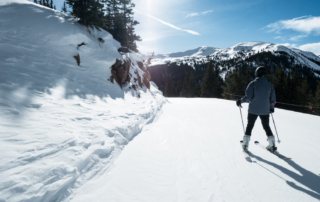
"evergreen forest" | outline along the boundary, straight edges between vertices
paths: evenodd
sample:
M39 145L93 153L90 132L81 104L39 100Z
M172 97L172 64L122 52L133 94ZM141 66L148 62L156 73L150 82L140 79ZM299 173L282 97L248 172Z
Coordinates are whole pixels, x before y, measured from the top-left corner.
M148 67L152 79L163 93L167 97L202 97L219 98L233 100L237 100L244 96L247 85L255 78L255 69L259 66L265 66L268 70L266 77L275 87L277 99L276 107L311 114L320 115L320 78L316 75L320 75L320 71L309 67L297 64L293 57L284 52L278 54L274 54L270 52L261 52L244 59L235 58L230 60L214 60L217 58L211 58L208 62L204 60L202 62L192 61L182 61Z
M140 36L135 33L135 26L140 23L133 18L133 9L136 5L130 0L66 0L62 8L62 12L69 12L74 16L79 18L79 23L84 25L89 28L98 30L103 29L109 32L116 40L120 42L123 47L126 47L136 52L138 51L138 48L136 42L142 40ZM68 5L69 11L66 5ZM90 29L87 30L90 32Z

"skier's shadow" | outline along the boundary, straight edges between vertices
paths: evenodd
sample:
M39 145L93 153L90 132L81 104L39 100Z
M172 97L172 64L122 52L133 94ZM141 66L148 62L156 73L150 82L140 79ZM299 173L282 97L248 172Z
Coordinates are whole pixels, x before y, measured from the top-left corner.
M293 168L301 174L298 174L289 170L288 169L274 163L266 160L262 158L251 153L250 156L260 161L270 165L276 168L296 181L302 184L307 187L312 191L307 190L304 188L299 186L293 182L284 179L288 185L295 189L305 193L315 198L316 199L320 200L320 176L317 175L309 171L297 164L293 161L291 160L286 162ZM262 167L263 167L274 174L283 179L282 177L274 173L255 161L252 162L256 163Z

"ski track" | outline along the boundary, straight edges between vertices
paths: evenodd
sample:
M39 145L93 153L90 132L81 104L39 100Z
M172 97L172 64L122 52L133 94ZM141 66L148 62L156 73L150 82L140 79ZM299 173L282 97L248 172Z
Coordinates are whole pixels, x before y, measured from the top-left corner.
M99 201L113 201L124 202L129 201L152 202L185 202L234 201L265 202L269 201L294 202L306 201L311 202L320 200L320 178L318 174L320 165L320 158L316 153L320 139L318 135L319 127L319 117L300 113L277 109L274 116L282 143L277 145L280 152L294 159L290 161L284 161L255 145L254 139L266 144L266 136L259 119L255 125L249 147L252 162L245 161L239 142L243 135L240 115L234 101L229 101L217 99L199 99L169 98L170 103L165 105L162 112L153 123L145 127L141 133L125 148L109 170L99 178L93 179L77 190L64 201L83 202L90 200ZM247 105L244 104L243 112L245 121ZM304 138L300 137L303 132Z

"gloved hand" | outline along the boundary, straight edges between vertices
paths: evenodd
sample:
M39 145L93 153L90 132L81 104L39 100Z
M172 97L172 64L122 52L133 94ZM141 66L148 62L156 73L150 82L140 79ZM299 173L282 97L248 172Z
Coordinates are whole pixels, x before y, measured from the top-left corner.
M270 111L270 113L274 113L274 108L271 108Z
M240 99L236 101L237 106L242 108L241 104L241 100Z

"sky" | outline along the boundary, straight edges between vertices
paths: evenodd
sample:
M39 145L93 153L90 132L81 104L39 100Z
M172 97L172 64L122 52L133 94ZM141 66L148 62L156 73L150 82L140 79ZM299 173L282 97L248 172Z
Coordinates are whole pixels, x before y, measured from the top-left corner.
M298 48L320 55L320 0L215 0L132 0L135 4L134 13L134 19L141 23L136 26L136 33L141 36L142 41L137 43L140 52L147 53L153 52L157 53L167 53L183 51L196 48L202 46L210 46L220 48L227 48L242 42L258 41L275 43ZM58 10L60 10L64 0L54 0Z

